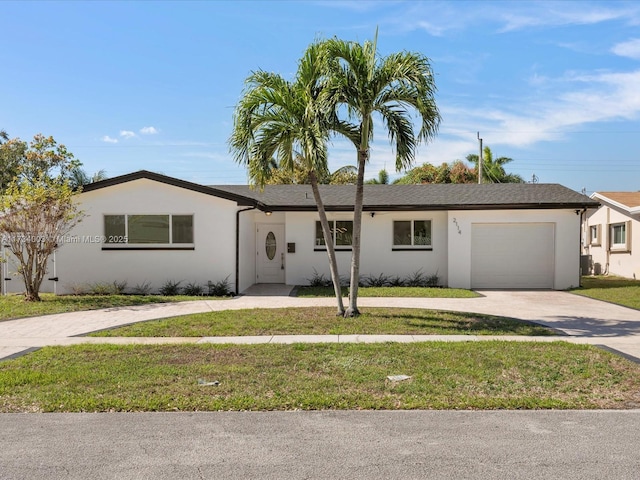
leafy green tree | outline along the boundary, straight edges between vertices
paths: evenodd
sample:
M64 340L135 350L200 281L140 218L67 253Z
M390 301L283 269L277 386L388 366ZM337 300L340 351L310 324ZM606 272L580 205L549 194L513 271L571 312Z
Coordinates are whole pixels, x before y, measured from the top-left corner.
M264 184L273 185L296 184L310 184L309 173L303 162L300 155L296 154L293 170L289 170L285 168L280 168L276 160L272 160L271 171L268 178ZM335 185L342 184L355 184L356 175L356 171L355 167L349 165L340 168L333 172L328 171L317 174L317 180L319 184L331 184Z
M349 130L357 132L357 138L349 137L356 147L358 171L355 196L351 270L350 268L350 302L345 316L355 316L359 314L357 304L360 261L363 191L365 168L370 156L370 144L373 138L373 115L377 113L381 117L396 152L396 171L402 171L414 162L416 144L421 141L429 141L436 133L441 119L434 98L436 87L429 59L420 53L402 52L380 57L377 51L377 31L374 41L362 44L335 38L321 42L327 56L328 87L332 101L338 105L338 111L347 113L352 126ZM420 127L418 133L414 133L413 120L409 110L416 112Z
M10 139L6 131L2 130L0 133L0 194L5 190L10 183L18 174L18 169L20 161L24 156L27 146L27 144L19 139Z
M327 144L332 128L339 128L340 123L325 102L322 70L323 62L318 44L312 44L299 62L297 73L292 83L276 74L259 70L248 77L243 95L235 110L233 131L230 140L231 151L236 162L246 165L251 183L262 186L269 182L274 169L273 159L276 158L277 168L292 175L297 168L310 182L318 210L329 261L337 304L338 314L343 315L344 311L337 264L333 243L333 239L318 186L318 179L328 175L327 158Z
M420 184L443 183L477 183L477 176L475 170L470 169L464 162L458 160L450 164L444 162L439 168L429 163L425 163L408 171L404 176L396 180L394 183L399 184Z
M0 199L0 236L18 262L18 270L23 279L25 287L25 301L40 301L39 290L47 268L47 262L51 254L58 248L60 240L81 220L82 215L74 201L74 192L69 179L69 172L80 164L63 145L58 145L52 137L45 137L39 134L25 147L22 155L18 160L17 174L11 181Z
M486 145L483 150L483 180L482 178L483 183L525 183L522 177L516 174L507 174L503 166L513 161L513 159L508 157L499 157L494 160L492 150ZM467 161L475 165L476 175L477 180L477 175L479 160L479 156L476 154L471 154L466 157Z

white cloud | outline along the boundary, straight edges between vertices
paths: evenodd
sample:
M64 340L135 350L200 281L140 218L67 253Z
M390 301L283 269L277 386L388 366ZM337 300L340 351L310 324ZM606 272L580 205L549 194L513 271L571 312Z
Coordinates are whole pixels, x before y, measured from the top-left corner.
M640 60L640 39L633 39L626 42L620 43L616 45L612 48L612 52L617 55L634 59Z
M120 132L120 136L126 138L131 138L136 136L136 135L133 131L121 130Z
M114 138L109 137L111 136L106 135L104 136L103 136L101 140L104 142L109 143L118 143L118 139Z
M159 132L156 128L152 126L147 126L149 127L144 127L139 130L140 133L144 135L154 135L159 133Z

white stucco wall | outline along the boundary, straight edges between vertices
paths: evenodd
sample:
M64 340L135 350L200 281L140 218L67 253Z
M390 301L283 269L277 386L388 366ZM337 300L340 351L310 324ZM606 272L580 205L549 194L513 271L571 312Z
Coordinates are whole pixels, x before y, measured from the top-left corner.
M383 275L404 277L420 270L425 275L438 274L442 286L447 284L447 239L446 212L376 212L374 218L366 211L363 216L360 273L362 277ZM315 223L320 217L315 213L288 212L286 216L286 241L296 243L296 253L287 255L287 283L305 285L312 276L314 270L330 279L327 251L314 251ZM432 251L392 251L393 243L393 220L432 220ZM351 251L336 251L340 276L348 279L350 273ZM353 213L328 212L328 220L353 220Z
M585 231L585 252L591 256L592 271L590 273L604 274L606 273L634 279L640 279L640 216L632 216L617 207L609 205L600 200L602 204L600 208L588 214ZM631 230L626 233L630 236L630 251L625 252L617 251L609 251L610 237L610 224L631 221ZM600 225L601 236L599 245L590 243L590 229L591 225Z
M235 290L235 213L237 209L236 203L146 179L141 179L81 194L80 202L87 217L69 234L79 239L104 235L104 214L192 214L194 218L194 250L103 250L101 242L82 241L63 245L57 255L58 293L71 293L74 286L99 282L126 281L129 287L149 282L155 292L167 281L182 281L182 286L192 282L204 285L209 281L218 281L228 278L231 288Z
M580 236L580 216L576 214L574 210L497 210L493 211L449 211L448 216L448 236L449 240L448 263L449 286L456 288L471 288L471 227L473 223L555 223L555 246L554 289L564 289L579 286L580 278L579 272L580 252L579 234Z

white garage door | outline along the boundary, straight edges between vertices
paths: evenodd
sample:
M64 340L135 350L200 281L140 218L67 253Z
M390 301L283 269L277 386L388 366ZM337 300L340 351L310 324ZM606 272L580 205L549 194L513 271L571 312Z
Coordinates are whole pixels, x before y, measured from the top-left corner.
M554 223L511 223L507 224L472 224L471 270L471 288L535 288L540 289L553 288L555 256Z

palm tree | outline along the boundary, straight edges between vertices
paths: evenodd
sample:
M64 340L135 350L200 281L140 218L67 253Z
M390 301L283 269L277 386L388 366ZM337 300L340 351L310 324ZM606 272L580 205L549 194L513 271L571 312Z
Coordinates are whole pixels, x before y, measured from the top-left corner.
M374 184L385 185L389 184L389 175L386 169L381 169L378 174L378 178L374 178L366 181L365 183L368 184Z
M483 174L483 183L524 183L524 180L518 174L507 174L504 168L504 165L513 161L513 159L508 157L499 157L494 160L491 149L486 145L483 150L483 164L482 168ZM479 156L476 154L471 154L466 157L467 161L475 165L478 172Z
M251 183L262 187L267 183L273 169L272 159L277 158L277 168L293 172L297 166L303 168L310 183L317 206L330 265L330 270L337 302L338 314L343 315L345 311L343 303L332 234L318 186L318 178L328 175L327 158L327 143L332 128L337 128L347 134L339 125L332 108L328 108L324 96L321 52L317 44L312 44L307 50L299 63L297 74L293 82L288 82L279 75L262 71L255 72L247 78L245 91L234 113L234 126L230 142L231 151L236 162L246 165Z
M88 184L97 182L108 178L104 169L102 169L96 172L90 177L85 170L80 167L76 167L71 170L69 174L70 183L73 189L78 188Z
M373 113L379 114L388 132L389 138L396 151L396 171L406 169L414 162L416 143L429 140L436 134L441 118L434 100L435 86L433 74L428 57L418 53L402 52L383 57L377 56L377 30L374 40L363 44L336 39L325 40L322 45L327 55L328 83L331 98L337 103L340 112L346 111L358 136L351 139L356 146L358 171L356 184L350 281L350 302L345 316L359 315L357 304L359 275L364 175L370 152L370 143L373 138ZM409 109L417 112L420 122L419 133L415 134Z

